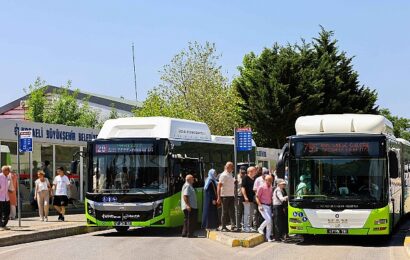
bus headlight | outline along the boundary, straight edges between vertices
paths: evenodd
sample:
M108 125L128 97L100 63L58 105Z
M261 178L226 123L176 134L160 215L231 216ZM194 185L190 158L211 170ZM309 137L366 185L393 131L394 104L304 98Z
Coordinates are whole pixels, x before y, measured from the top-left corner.
M95 212L94 208L89 204L91 203L87 203L87 213L91 216L95 217Z
M377 225L387 224L388 222L388 220L386 219L378 219L374 221L374 224Z
M163 203L160 203L160 205L159 203L155 209L154 208L155 212L155 217L158 216L160 216L163 212Z

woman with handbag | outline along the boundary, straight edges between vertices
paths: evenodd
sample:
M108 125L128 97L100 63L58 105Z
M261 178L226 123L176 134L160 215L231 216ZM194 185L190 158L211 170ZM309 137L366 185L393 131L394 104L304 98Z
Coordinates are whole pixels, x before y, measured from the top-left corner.
M204 189L205 195L203 205L202 228L209 230L217 229L218 225L217 201L217 193L216 189L217 185L216 171L212 168L208 173L208 177L205 182Z
M37 174L38 174L38 178L35 182L35 186L34 199L37 201L38 205L39 214L41 219L41 221L48 221L49 206L50 194L52 197L51 190L51 186L47 178L45 178L45 174L43 170L39 170Z

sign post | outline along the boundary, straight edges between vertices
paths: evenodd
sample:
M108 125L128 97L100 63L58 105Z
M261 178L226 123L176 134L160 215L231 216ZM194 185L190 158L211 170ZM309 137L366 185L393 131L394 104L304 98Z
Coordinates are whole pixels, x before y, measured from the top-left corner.
M237 173L237 152L239 151L243 151L247 152L252 151L252 129L250 128L236 128L234 132L235 132L234 149L235 170L235 177ZM249 164L250 162L249 155L248 158Z
M32 152L33 142L33 140L32 131L28 130L30 131L19 131L18 136L17 163L17 168L18 166L17 173L18 171L17 178L17 188L16 192L17 192L18 213L19 227L21 227L21 213L22 207L20 197L20 170L21 172L20 165L20 153L28 152Z

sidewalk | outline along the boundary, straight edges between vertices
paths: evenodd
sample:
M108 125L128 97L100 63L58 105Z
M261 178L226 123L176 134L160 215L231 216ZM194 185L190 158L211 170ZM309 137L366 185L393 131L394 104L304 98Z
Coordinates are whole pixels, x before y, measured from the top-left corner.
M217 231L209 231L207 235L208 239L219 242L230 247L239 247L239 246L247 248L254 247L264 242L265 240L264 236L258 233L225 232Z
M22 218L20 228L18 224L18 220L10 220L7 226L11 230L0 231L0 247L43 240L51 239L82 234L106 229L107 228L87 227L84 214L77 214L73 215L66 215L65 218L66 221L62 222L58 221L56 216L49 216L49 222L42 222L39 217Z

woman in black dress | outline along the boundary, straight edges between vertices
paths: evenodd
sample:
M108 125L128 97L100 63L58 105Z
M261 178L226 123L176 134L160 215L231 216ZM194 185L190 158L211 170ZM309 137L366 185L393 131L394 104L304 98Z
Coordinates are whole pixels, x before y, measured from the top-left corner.
M210 230L218 228L218 223L217 202L216 204L217 196L216 188L217 186L217 177L216 179L217 174L215 170L211 169L208 173L208 177L206 180L204 187L204 198L203 209L202 224L202 228Z

